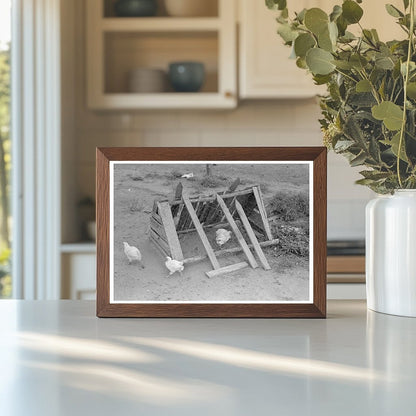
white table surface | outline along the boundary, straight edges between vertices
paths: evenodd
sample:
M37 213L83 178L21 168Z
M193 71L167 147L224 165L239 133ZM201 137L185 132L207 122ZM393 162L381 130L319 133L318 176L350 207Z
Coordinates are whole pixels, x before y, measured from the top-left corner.
M78 301L35 302L25 301L0 301L0 415L7 416L149 415L283 415L394 415L403 416L416 414L416 319L395 317L367 311L362 301L329 301L327 320L167 319L96 319L94 302Z

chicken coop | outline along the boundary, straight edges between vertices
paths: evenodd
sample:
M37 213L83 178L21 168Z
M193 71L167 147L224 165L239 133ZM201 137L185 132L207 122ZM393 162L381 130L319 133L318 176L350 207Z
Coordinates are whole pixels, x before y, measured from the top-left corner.
M236 180L227 190L209 195L194 196L190 197L184 194L182 184L178 184L173 200L155 200L150 220L150 242L165 256L169 256L184 263L184 265L202 261L208 258L212 266L212 270L206 272L207 276L211 277L227 273L247 267L258 268L260 263L265 270L270 270L270 266L262 248L277 244L279 240L273 238L260 187L256 185L238 191L239 180ZM238 246L219 250L214 250L206 234L208 229L229 226L238 243ZM184 258L183 252L180 241L180 235L195 232L204 246L204 254L192 257ZM219 257L241 252L245 255L245 261L222 267L219 262Z

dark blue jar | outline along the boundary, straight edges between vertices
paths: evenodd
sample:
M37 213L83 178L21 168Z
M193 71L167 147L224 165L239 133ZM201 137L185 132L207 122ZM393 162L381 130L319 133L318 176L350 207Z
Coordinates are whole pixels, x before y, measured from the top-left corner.
M114 9L116 16L123 17L146 17L155 16L157 12L157 4L156 0L119 0L114 4Z
M169 65L169 79L174 90L178 92L196 92L200 90L204 82L205 78L205 68L203 63L197 62L185 61L183 62L174 62Z

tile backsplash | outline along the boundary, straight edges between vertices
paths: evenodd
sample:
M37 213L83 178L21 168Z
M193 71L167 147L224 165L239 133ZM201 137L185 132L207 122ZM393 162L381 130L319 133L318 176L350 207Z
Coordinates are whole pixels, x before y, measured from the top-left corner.
M302 146L321 145L321 134L317 120L319 116L319 108L315 100L311 100L273 101L257 101L241 103L239 107L232 111L157 111L118 113L92 112L78 107L75 117L75 135L77 139L77 149L84 149L77 153L78 176L77 185L80 195L94 195L95 146ZM364 234L364 207L373 194L364 187L355 185L354 181L358 178L358 169L351 169L346 160L330 152L328 160L328 237L332 239L349 239L362 238Z

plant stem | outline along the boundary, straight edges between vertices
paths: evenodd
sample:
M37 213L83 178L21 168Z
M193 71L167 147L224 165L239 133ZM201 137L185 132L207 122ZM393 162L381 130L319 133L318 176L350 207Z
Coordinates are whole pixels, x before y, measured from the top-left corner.
M406 115L407 107L407 86L409 78L409 73L410 65L412 54L413 47L414 27L414 0L410 0L409 4L410 8L410 26L408 44L408 51L406 63L406 69L404 79L404 88L403 86L404 94L403 113L398 150L397 159L397 170L398 180L400 188L404 188L403 187L400 170L400 159L405 133L407 117Z

